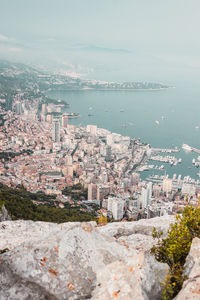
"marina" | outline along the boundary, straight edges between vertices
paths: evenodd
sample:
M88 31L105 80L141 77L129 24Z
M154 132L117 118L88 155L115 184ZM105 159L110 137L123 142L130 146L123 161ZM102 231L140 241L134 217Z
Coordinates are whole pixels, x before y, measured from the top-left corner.
M191 184L195 186L196 188L200 188L200 180L198 179L196 180L192 178L189 176L184 176L183 179L181 175L178 175L178 177L176 177L176 174L174 174L172 180L173 186L178 189L181 184ZM168 176L164 175L153 175L146 178L146 180L155 183L162 183L165 178L168 178ZM199 176L200 178L200 173Z
M152 156L151 155L150 160L155 161L163 162L165 163L169 163L171 165L177 165L177 164L182 162L182 159L180 158L177 159L175 156L168 156L170 155L166 156L158 155L156 156Z
M171 149L167 148L151 148L152 153L158 153L156 152L165 153L174 153L181 152L179 151L181 150L176 147Z
M163 170L164 169L164 165L159 166L157 165L146 165L139 167L137 170L137 172L141 172L155 169L156 170Z

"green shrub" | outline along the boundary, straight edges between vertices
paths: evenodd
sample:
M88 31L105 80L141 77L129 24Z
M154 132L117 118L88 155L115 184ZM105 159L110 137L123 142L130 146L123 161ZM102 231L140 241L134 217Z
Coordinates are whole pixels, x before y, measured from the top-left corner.
M169 264L170 269L169 274L165 277L165 282L163 282L163 286L162 299L165 300L173 299L177 295L180 290L182 286L183 282L186 278L183 274L185 261L190 249L191 244L194 237L200 237L200 207L195 208L191 206L188 206L183 209L182 215L176 215L176 222L171 225L166 238L161 239L162 232L157 232L155 228L154 228L152 236L158 239L157 244L152 247L151 251L155 256L158 261Z

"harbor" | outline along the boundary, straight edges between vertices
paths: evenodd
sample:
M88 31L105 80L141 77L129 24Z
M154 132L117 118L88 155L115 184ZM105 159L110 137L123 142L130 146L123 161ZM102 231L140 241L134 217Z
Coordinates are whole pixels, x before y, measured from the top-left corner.
M152 153L175 153L180 152L180 149L179 149L176 147L171 149L167 148L151 148Z
M179 188L181 184L189 184L193 185L197 188L200 188L200 180L198 179L196 180L192 178L189 176L185 176L183 177L180 175L173 174L172 181L172 183L175 188ZM146 180L155 183L162 183L163 181L163 179L168 178L168 175L152 175L147 177Z
M197 174L199 170L197 166L198 164L198 152L186 152L182 147L183 143L193 146L196 149L200 149L199 137L200 131L195 128L199 121L199 116L198 111L194 108L198 107L198 93L195 94L195 89L191 90L193 96L191 101L192 105L189 112L193 114L191 120L194 124L189 128L184 121L178 123L174 113L179 114L181 119L186 117L186 112L188 118L188 112L184 108L188 101L188 97L186 88L177 84L177 88L168 90L164 93L160 94L153 92L148 94L146 99L146 93L131 93L125 92L121 93L114 91L110 93L106 92L93 91L87 92L73 91L53 91L49 93L49 97L64 100L70 104L70 110L65 107L63 112L76 112L80 113L80 118L70 118L70 124L77 125L81 124L85 126L92 124L105 129L127 136L140 138L141 141L150 145L148 158L151 156L174 156L177 160L181 158L181 163L174 164L150 160L144 164L151 166L144 169L146 170L140 172L142 180L154 173L160 175L165 173L172 177L174 173L181 174L184 176L188 175L192 178L199 179ZM155 120L159 120L159 126L155 126ZM195 159L196 165L192 164L192 159ZM150 109L144 111L144 106ZM165 120L160 117L165 115ZM144 105L140 105L142 100ZM155 107L155 102L159 104ZM125 112L120 112L123 108ZM96 116L89 116L91 114ZM154 110L149 108L155 108Z
M174 177L174 171L178 173L182 173L181 170L181 166L185 158L182 154L187 153L188 166L186 171L188 170L194 174L189 176L183 176L187 174L182 174L184 182L188 182L193 183L196 181L197 186L198 184L198 179L200 176L200 172L195 171L200 165L200 156L193 158L198 149L190 147L189 149L193 149L195 150L185 152L181 148L181 150L177 147L173 148L150 148L147 151L147 155L148 159L144 165L139 167L137 170L141 174L141 178L144 179L149 180L149 178L153 178L153 182L155 180L159 182L165 176L169 176ZM175 155L164 155L167 154L173 154ZM188 149L188 144L186 148ZM191 157L190 159L189 161L189 157Z
M175 156L171 156L167 155L169 156L155 155L157 156L152 156L151 155L150 160L155 161L157 161L165 163L169 163L171 165L177 165L177 164L182 162L182 159L180 158L176 158Z

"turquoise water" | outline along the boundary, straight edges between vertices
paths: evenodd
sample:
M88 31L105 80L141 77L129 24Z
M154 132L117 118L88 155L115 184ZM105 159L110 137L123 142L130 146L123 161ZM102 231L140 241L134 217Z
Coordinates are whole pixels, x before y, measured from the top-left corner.
M193 147L200 149L200 88L196 85L179 85L175 88L171 88L167 90L155 91L60 91L52 91L48 94L53 98L64 100L71 105L66 111L80 113L80 118L71 120L69 123L84 126L88 124L94 124L98 126L120 134L138 138L154 147L179 148L185 143ZM184 175L189 175L193 178L198 178L196 174L199 170L192 165L192 158L197 158L198 154L192 153L186 153L182 150L175 155L183 159L182 163L172 167L168 164L164 164L166 172L171 176L175 173ZM164 171L154 171L154 174L163 174ZM156 162L150 162L150 164L160 164ZM151 173L145 172L146 176ZM160 121L157 125L155 121ZM194 127L199 126L199 129ZM87 116L91 114L94 116Z

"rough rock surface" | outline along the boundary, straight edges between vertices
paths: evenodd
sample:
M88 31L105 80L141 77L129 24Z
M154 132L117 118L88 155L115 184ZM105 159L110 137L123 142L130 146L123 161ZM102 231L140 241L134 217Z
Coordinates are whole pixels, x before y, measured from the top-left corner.
M129 249L132 249L138 253L142 252L149 253L149 252L152 247L152 245L156 243L157 239L155 241L151 236L139 234L132 234L128 236L123 236L118 239L119 243L120 243Z
M168 265L160 263L155 260L152 255L141 253L128 259L126 264L122 262L118 261L108 265L101 271L97 275L97 287L93 293L93 300L109 300L115 298L122 300L134 300L132 299L141 300L146 300L151 299L156 300L161 298L161 283L164 279L168 271Z
M99 231L104 234L114 237L122 244L129 249L132 249L138 253L142 252L146 252L148 253L152 246L156 241L152 237L152 233L154 226L157 231L163 231L163 237L166 236L168 230L171 223L173 223L175 220L174 216L163 216L162 218L158 217L150 219L142 219L136 222L130 222L110 223L105 226L99 228Z
M162 264L156 261L148 252L151 242L151 233L154 225L157 229L167 229L172 221L171 217L164 217L148 220L142 220L138 222L124 223L114 223L101 227L97 227L95 222L83 223L70 223L58 224L28 221L7 221L0 223L0 249L9 248L10 250L0 256L0 300L15 299L67 299L71 300L80 299L107 300L115 298L140 300L153 299L160 299L160 284L168 268L166 264ZM145 241L148 241L148 246L145 246Z
M78 223L68 222L69 223L58 224L46 222L42 222L26 221L16 220L18 221L13 221L11 222L7 221L0 223L0 249L2 249L7 248L11 250L24 243L25 242L33 242L39 240L43 240L49 235L61 230L70 228L76 224L80 224Z
M200 298L200 239L198 238L194 238L192 242L191 248L186 260L185 267L185 276L186 274L188 278L184 283L182 289L179 293L175 299L178 300L199 300Z
M10 217L7 210L4 205L3 205L0 210L0 222L10 220L12 219Z
M169 228L170 223L173 223L175 220L174 216L170 216L168 215L166 216L161 217L157 217L150 219L142 219L138 221L134 222L126 222L110 223L103 227L99 228L100 232L101 232L107 235L116 237L118 238L122 236L129 236L133 234L141 234L146 236L150 236L152 235L152 231L154 227L159 231L163 231L163 234L166 235Z

